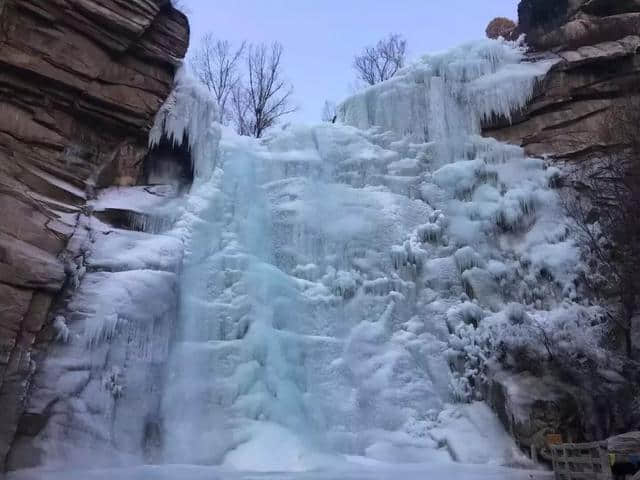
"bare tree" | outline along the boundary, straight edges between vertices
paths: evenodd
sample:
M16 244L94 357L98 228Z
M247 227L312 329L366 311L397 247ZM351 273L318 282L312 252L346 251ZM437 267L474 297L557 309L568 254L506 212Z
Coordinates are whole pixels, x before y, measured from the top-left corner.
M251 107L246 89L242 83L238 82L233 88L231 92L231 117L237 133L244 136L249 136L253 134L253 124L251 118Z
M613 107L603 126L608 143L617 147L615 151L579 166L575 180L576 194L566 201L567 212L574 221L580 244L587 260L588 268L584 279L592 294L610 306L608 316L615 331L621 332L624 339L624 347L628 356L633 354L632 336L633 320L640 307L640 216L640 129L640 98L629 102L623 107Z
M252 136L260 138L266 130L276 124L281 117L295 111L295 107L291 105L291 97L293 93L293 87L282 78L282 62L283 48L280 43L275 42L268 46L264 44L250 46L247 55L247 70L248 78L246 86L242 89L248 109L241 123L248 126Z
M222 123L227 123L232 116L229 103L233 90L240 81L239 64L246 46L245 41L235 50L229 41L216 39L211 34L207 34L203 38L199 47L196 51L191 62L192 69L197 77L209 90L215 97L219 107Z
M380 40L375 47L366 47L361 54L355 57L353 65L357 73L358 78L371 85L387 80L392 77L405 65L407 44L406 40L400 34L390 34L387 38Z
M335 123L337 115L337 107L335 103L326 99L323 108L321 120L325 122Z

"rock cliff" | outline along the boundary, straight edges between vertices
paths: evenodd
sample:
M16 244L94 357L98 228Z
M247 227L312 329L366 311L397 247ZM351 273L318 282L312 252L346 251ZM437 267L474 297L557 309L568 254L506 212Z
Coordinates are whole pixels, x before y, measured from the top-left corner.
M520 145L532 156L548 157L550 161L564 166L570 178L572 169L623 148L611 131L617 127L611 124L626 109L639 104L640 92L640 3L636 0L522 0L519 8L521 33L526 34L532 60L542 57L556 58L557 62L538 86L531 102L508 122L504 119L494 118L484 123L484 134ZM621 372L599 371L588 375L571 377L556 371L546 371L543 376L522 372L506 372L499 368L491 373L485 397L522 446L545 451L545 434L560 433L565 441L580 441L600 439L639 427L640 419L634 404L637 394L635 366L627 365Z
M39 368L39 354L58 333L49 312L64 300L61 294L86 268L83 264L81 242L69 242L82 226L96 187L136 184L143 175L148 135L155 114L171 90L175 71L188 46L189 29L187 19L166 0L0 0L0 213L0 392L0 465L6 456L14 437L27 400L34 374Z
M612 109L630 104L629 98L640 95L640 3L633 0L596 0L567 2L563 24L550 23L535 12L548 10L546 4L553 3L556 7L563 2L539 0L524 0L520 6L520 27L527 36L527 42L533 45L532 60L541 55L555 57L558 61L538 87L536 94L528 106L516 116L511 124L496 118L485 124L485 134L499 139L522 145L529 154L536 156L548 155L553 158L565 160L581 160L617 147L603 127Z

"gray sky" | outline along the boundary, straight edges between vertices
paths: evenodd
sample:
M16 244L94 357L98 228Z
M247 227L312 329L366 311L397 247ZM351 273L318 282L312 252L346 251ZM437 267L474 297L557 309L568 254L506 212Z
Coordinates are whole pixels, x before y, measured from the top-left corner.
M285 74L295 88L294 99L300 109L290 120L314 123L320 120L323 103L327 99L338 102L349 94L349 86L355 77L351 64L354 54L391 32L403 34L408 41L409 56L412 60L426 53L442 50L470 40L481 38L489 21L496 16L505 16L515 20L518 0L228 0L224 1L204 0L183 0L191 23L192 32L191 45L196 45L204 33L211 32L217 37L239 44L244 38L250 42L270 42L276 40L284 45Z

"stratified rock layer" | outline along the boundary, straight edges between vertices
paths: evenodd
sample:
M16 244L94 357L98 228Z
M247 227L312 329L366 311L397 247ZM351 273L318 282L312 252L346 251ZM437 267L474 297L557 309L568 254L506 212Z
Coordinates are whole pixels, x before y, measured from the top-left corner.
M167 0L0 0L0 213L0 406L0 460L6 456L23 410L31 379L37 368L37 354L52 336L49 313L69 278L76 278L81 266L81 252L68 246L95 186L135 184L142 174L143 159L147 153L147 137L154 115L170 92L177 63L185 55L189 35L186 17L171 7Z
M629 98L640 95L640 3L636 0L569 0L565 17L551 23L543 18L537 18L535 12L544 12L547 0L523 0L520 5L521 20L520 27L527 36L527 42L537 52L545 51L542 55L557 57L559 61L551 70L540 85L532 102L515 117L513 124L497 118L485 123L485 133L490 136L521 145L532 155L547 155L559 159L582 160L617 147L605 127L612 110L632 104ZM540 53L531 53L535 59Z

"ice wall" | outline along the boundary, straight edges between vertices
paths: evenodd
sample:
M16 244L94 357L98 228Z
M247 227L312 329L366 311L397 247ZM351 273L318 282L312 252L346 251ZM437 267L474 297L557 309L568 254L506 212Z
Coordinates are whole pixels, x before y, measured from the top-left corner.
M195 179L201 182L208 180L216 166L217 162L215 157L220 136L220 127L217 122L219 113L216 101L209 93L204 86L189 76L186 67L182 67L176 74L174 89L157 114L154 125L149 133L149 147L153 148L159 145L163 137L175 144L188 144L193 165Z
M457 140L461 134L479 133L481 120L496 115L510 119L513 112L525 106L532 95L536 80L546 73L556 60L523 63L525 47L516 43L488 39L463 45L443 53L426 55L418 62L402 70L393 78L383 83L365 89L347 100L338 107L338 116L342 122L363 129L378 127L385 131L392 131L399 135L408 136L417 141L438 141L443 142Z
M84 217L73 239L82 255L68 266L70 277L67 291L54 310L52 326L45 333L50 343L41 345L43 349L36 358L38 365L21 426L8 458L10 469L43 466L50 468L136 464L143 462L159 437L161 392L172 330L177 313L178 284L177 276L182 260L182 242L176 238L114 228L95 217ZM144 197L147 209L164 200L160 190L130 192L126 189L115 189L117 194L106 196L119 199L130 210ZM103 206L115 206L107 197Z
M514 445L483 405L452 406L460 382L451 379L450 334L476 312L498 312L514 300L538 308L552 308L563 298L571 296L571 264L576 255L563 224L556 196L549 186L553 173L542 160L527 158L519 148L477 136L481 117L496 114L507 116L530 98L536 80L551 64L523 64L519 46L497 41L485 41L426 58L390 81L356 95L341 106L342 125L289 128L258 141L223 131L213 174L194 188L182 228L189 249L181 279L180 325L169 373L164 405L166 461L222 465L243 470L302 470L325 467L352 458L399 462L419 461L514 462ZM533 292L527 282L543 269L556 280Z

